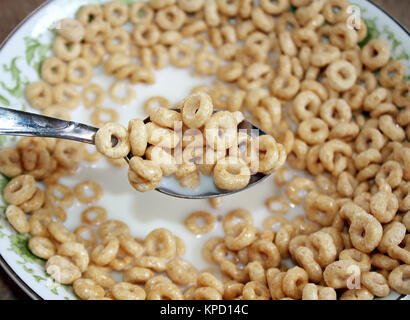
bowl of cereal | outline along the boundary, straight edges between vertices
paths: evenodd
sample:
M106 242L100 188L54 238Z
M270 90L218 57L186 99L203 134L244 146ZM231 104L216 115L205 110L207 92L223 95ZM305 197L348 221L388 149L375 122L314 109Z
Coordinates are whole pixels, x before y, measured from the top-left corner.
M228 299L302 299L306 300L359 299L408 299L410 266L410 174L409 57L408 32L393 19L373 4L363 0L295 1L201 1L168 0L134 1L51 0L47 2L20 25L1 47L0 62L4 67L0 90L0 105L108 129L113 123L124 132L135 159L130 169L122 158L129 149L116 154L111 150L56 139L1 136L0 164L2 200L0 216L0 264L32 299L114 299L118 300L167 299L209 300ZM166 135L149 133L150 141L141 148L138 143L154 126L169 134L168 120L181 117L169 112L172 107L184 110L184 102L199 96L215 109L230 115L218 124L236 123L233 114L242 115L260 127L287 157L285 164L280 161L279 153L257 148L259 161L272 166L260 170L273 175L253 188L221 198L194 200L172 198L151 190L169 168L158 164L152 150ZM242 167L225 169L226 174L241 176L247 148L231 148L239 138L236 134L233 142L220 148L207 140L194 150L209 148L224 155L207 165L176 162L174 174L181 166L179 183L184 187L197 186L199 173L216 177L227 156L238 159ZM183 129L199 129L199 136L210 137L203 131L212 114L199 121L201 106L194 106L183 120ZM168 157L177 158L176 143L163 147ZM150 180L138 170L146 161L155 166L145 169L155 177ZM232 188L245 185L243 181L233 186L218 177L220 187ZM142 121L148 114L153 122L148 130ZM188 135L186 144L195 143L197 134ZM259 171L246 165L250 173Z

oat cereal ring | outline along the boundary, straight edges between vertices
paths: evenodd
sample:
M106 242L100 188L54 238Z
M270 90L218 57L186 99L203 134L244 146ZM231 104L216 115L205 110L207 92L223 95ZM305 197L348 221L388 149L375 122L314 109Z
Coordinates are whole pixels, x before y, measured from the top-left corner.
M53 98L53 91L50 85L45 82L33 82L28 85L26 89L26 97L28 101L32 107L37 109L42 110L52 104Z
M136 241L131 235L127 234L121 234L117 236L120 242L120 247L122 251L132 257L139 257L144 253L144 249L141 244Z
M172 283L172 281L167 277L163 276L159 275L161 276L155 276L151 278L145 283L144 288L145 292L149 295L149 292L157 285L161 283L173 284Z
M406 107L410 106L410 99L408 94L410 90L410 82L402 82L395 86L395 88L393 92L393 102L399 107Z
M72 284L73 282L81 277L81 272L77 266L71 262L68 258L58 255L54 255L48 259L45 265L45 270L53 279L59 283L64 284Z
M340 99L328 99L320 108L320 117L328 124L331 129L337 125L342 122L347 122L351 120L352 116L350 107L344 100Z
M197 282L196 282L198 287L209 287L214 289L222 295L224 292L224 285L221 280L220 280L214 275L208 272L200 272L197 278Z
M108 53L113 54L111 53L122 52L127 51L130 45L130 37L129 33L125 30L121 28L115 28L109 33L104 42L105 48L106 49Z
M133 34L132 34L134 41L138 47L150 47L156 44L159 40L160 36L160 32L157 26L153 24L139 24L134 27Z
M302 203L304 197L310 192L314 190L315 190L315 186L314 182L306 178L300 177L294 177L289 183L285 191L288 198L292 203L298 204ZM302 189L304 192L304 194L301 194Z
M319 118L309 118L302 121L299 125L297 131L302 140L311 145L322 144L328 138L329 134L329 128L326 122Z
M380 71L379 80L381 85L386 88L394 88L401 83L404 75L404 66L402 62L398 60L394 60L396 61L389 61Z
M280 75L276 77L275 77L271 85L271 90L274 96L280 99L286 100L290 100L293 99L298 92L300 87L300 83L299 79L291 75Z
M135 265L139 267L151 269L156 272L161 273L165 272L166 271L167 263L167 259L165 258L150 256L140 256L135 259Z
M50 117L56 118L68 121L72 120L71 119L69 111L65 108L61 106L55 105L50 105L50 106L44 109L43 111L43 115Z
M339 58L340 56L340 51L338 48L327 43L319 43L313 47L312 53L310 58L310 62L313 66L318 67L324 67L328 65Z
M308 282L308 275L305 270L301 268L296 266L288 270L285 274L282 281L282 289L285 295L291 298L296 299L300 299L302 296L303 289Z
M69 109L74 109L78 107L81 101L80 95L76 88L72 85L68 83L61 83L57 85L52 89L53 99L53 100L55 104L63 106Z
M256 238L255 232L255 228L251 225L247 223L236 223L232 229L226 231L225 240L226 247L230 250L239 250L243 249L252 243Z
M6 210L5 213L6 216L8 221L18 233L23 234L28 233L30 230L30 225L24 212L18 207L14 205L9 205Z
M191 128L197 129L203 126L212 116L213 108L212 100L209 95L201 92L190 96L182 101L181 108L182 119L185 125ZM207 124L208 127L211 126ZM232 123L232 127L234 126Z
M38 257L42 259L48 260L50 258L56 253L56 248L54 244L49 238L45 237L34 236L29 239L28 243L28 247L33 254Z
M161 228L160 229L156 229L150 232L145 238L144 243L145 248L148 255L153 256L166 258L170 258L174 256L176 252L176 244L175 239L171 232L165 229Z
M5 201L10 204L18 206L32 198L37 189L35 181L32 175L21 175L12 179L5 187L3 191L3 196Z
M344 170L347 166L346 157L350 157L352 154L352 150L350 145L340 140L334 139L327 142L320 148L319 157L321 162L326 169L334 175L336 175ZM344 155L341 157L336 155L339 154Z
M257 141L259 157L259 167L258 171L263 173L268 174L280 168L284 163L286 159L286 152L282 145L276 142L274 138L269 135L263 135L258 137Z
M173 129L174 127L178 127L178 125L180 125L182 118L181 114L179 112L162 107L159 107L154 109L149 113L150 119L151 121L160 126L169 128Z
M109 220L105 221L99 226L98 231L98 235L99 235L101 239L105 239L107 237L117 237L122 234L130 234L130 231L128 226L124 223L118 220Z
M241 299L242 295L244 284L237 282L233 280L228 281L224 283L224 288L223 299L228 300Z
M84 38L85 30L81 22L76 19L74 19L67 18L59 21L58 20L58 24L57 31L60 36L70 42L75 43L82 42L80 41Z
M254 261L252 262L248 262L245 268L248 273L249 273L249 277L251 281L259 281L262 283L266 284L266 280L265 271L263 265L258 261Z
M326 74L330 87L335 90L339 92L348 90L353 87L356 82L357 76L356 71L353 65L349 62L345 60L335 60L328 66L326 70Z
M322 226L330 226L337 212L338 208L336 201L332 198L328 196L320 194L316 191L312 191L306 196L305 200L304 205L308 219Z
M129 137L129 141L131 149L131 153L135 156L143 156L146 150L148 141L148 136L147 131L145 125L143 121L139 119L134 119L129 121L128 127Z
M303 246L301 246L296 250L295 254L295 258L299 265L300 265L304 268L308 275L310 281L312 281L316 283L321 281L322 279L322 269L320 265L315 261L313 252L308 248Z
M70 61L67 66L67 80L73 84L80 85L84 85L90 82L92 78L93 74L93 70L92 66L86 59L82 58L77 58L75 59Z
M242 209L235 209L231 211L225 215L222 222L224 231L227 232L235 226L235 224L240 223L244 223L248 224L253 225L253 220L252 216L248 210L244 209L240 208Z
M65 63L61 60L55 57L52 57L45 59L41 66L41 76L43 80L50 84L55 85L61 83L65 80L67 73L67 67Z
M382 239L383 233L383 229L379 221L371 215L363 212L361 208L354 205L357 208L353 209L360 213L352 218L350 226L349 232L353 246L361 251L366 253L370 252L376 248L379 244ZM341 211L345 209L345 204L341 209Z
M250 170L246 163L240 158L228 157L223 159L218 160L215 166L213 176L214 174L214 180L217 187L226 190L236 190L241 189L247 186L250 180Z
M351 289L347 290L341 295L340 300L373 300L374 296L373 295L369 290L365 288L360 288L362 289Z
M129 18L131 22L135 25L144 24L150 24L152 21L154 17L154 13L153 9L149 6L149 4L141 2L134 2L129 9Z
M93 21L86 26L86 30L84 38L85 41L91 43L104 42L110 33L112 29L109 23L105 21L101 20L95 20L97 21Z
M191 65L194 60L195 54L193 49L191 45L189 44L182 43L178 43L173 45L172 45L169 50L169 55L170 61L175 67L180 68L185 68Z
M0 172L6 176L10 178L13 178L22 174L23 170L20 160L20 153L16 149L9 147L0 150Z
M178 6L173 5L165 8L163 8L158 11L157 12L155 16L155 20L159 27L164 30L179 30L182 26L184 23L186 19L186 15L184 11L179 8Z
M47 227L50 222L52 222L52 218L50 214L46 212L42 211L44 212L37 212L30 216L29 220L28 221L30 225L30 233L34 236L41 236L45 237L49 236L49 231L48 233Z
M202 256L206 262L210 263L211 264L215 264L215 262L213 259L213 255L212 253L215 247L219 244L223 243L224 241L224 239L219 237L211 237L206 241L201 250L202 254Z
M168 263L166 272L169 278L174 282L179 285L185 286L196 281L197 279L197 271L195 267L189 262L179 257L176 257L171 260Z
M146 296L144 289L137 285L125 282L119 282L114 285L111 289L112 294L115 299L118 300L145 300Z
M354 49L357 44L357 42L358 36L356 31L350 28L344 23L340 23L332 27L332 31L330 35L330 42L331 44L336 46L340 49L344 50L349 49ZM342 56L346 57L346 53Z
M282 289L282 282L284 277L286 273L285 272L281 272L279 269L275 268L271 268L266 271L266 274L267 282L269 289L270 293L273 300L279 300L285 297L285 295Z
M77 228L76 228L74 232L74 233L76 237L76 241L83 244L85 248L89 249L95 245L97 241L97 237L95 233L90 227L86 226L81 226Z
M89 84L88 86L83 89L82 94L83 101L86 108L93 108L101 106L104 103L105 99L105 92L102 88L102 87L96 84Z
M58 222L53 221L48 224L47 229L53 240L55 240L59 243L71 242L75 241L75 236L72 232L65 228L62 224Z
M331 24L333 24L341 22L345 22L347 19L349 14L348 9L349 5L350 5L348 1L342 0L331 0L326 2L325 2L322 12L327 22Z
M98 245L91 250L90 254L90 258L92 262L99 266L105 266L115 259L119 250L119 241L117 238L108 236L103 240L102 244Z
M80 278L80 279L75 280L72 285L75 293L80 299L85 300L92 300L104 297L105 293L104 288L99 285L95 282L93 280L89 279Z
M117 123L112 122L108 122L101 128L97 132L95 136L95 141L96 147L99 152L103 154L107 157L113 159L117 159L125 157L130 153L130 147L128 139L128 132L126 128ZM118 141L113 145L112 139L114 138Z
M305 221L305 217L302 215L297 215L292 221L292 223L294 234L298 235L300 234L304 235L308 235L313 233L319 230L319 227L315 224L309 223Z
M126 82L114 82L111 86L109 90L109 95L112 101L113 101L118 104L125 105L126 105L135 100L136 96L136 93L134 89L129 86Z
M261 263L264 268L267 269L273 267L278 267L280 264L281 256L279 251L276 245L270 241L266 240L257 240L250 245L248 253L249 261L254 262L252 261L257 261Z
M391 140L400 142L405 139L405 132L403 128L397 125L395 119L390 115L382 115L379 119L379 129Z
M103 7L104 16L105 20L109 22L113 27L120 27L125 24L128 20L129 16L128 12L129 10L128 6L124 3L120 1L112 1L108 3Z
M390 274L388 278L388 282L391 288L396 291L402 294L410 294L410 289L409 282L404 279L408 279L410 272L410 266L408 265L401 265L397 267L390 273Z
M152 97L146 101L144 105L144 109L145 113L149 115L153 109L159 107L163 107L168 109L171 108L171 105L169 101L165 98L158 96L154 96L156 97Z
M390 288L387 279L382 275L376 272L365 272L361 274L361 282L365 288L371 292L374 295L378 297L384 297L390 294Z
M74 187L74 193L80 202L87 204L92 204L98 201L103 195L103 190L101 186L97 183L92 181L85 181L78 184ZM87 190L92 192L92 195L87 195Z
M185 298L184 297L181 291L177 285L163 281L157 284L149 290L147 298L147 300L182 300Z
M366 272L370 271L371 267L371 258L367 254L360 251L354 248L349 248L351 249L345 249L339 253L339 260L346 260L355 262L359 267L361 271L362 272Z
M203 211L198 211L191 214L186 218L184 223L188 230L192 232L194 234L204 234L209 232L214 228L216 219L213 215L207 212ZM203 221L203 223L199 223L199 221Z
M124 271L123 276L123 281L126 282L136 284L140 284L145 283L154 276L154 272L149 269L145 268L137 267L132 267Z
M130 160L129 165L128 178L130 183L137 191L142 192L146 192L155 189L158 185L162 177L162 172L160 166L153 161L149 160L144 160L139 157L134 157Z
M156 146L151 146L147 148L145 155L148 160L152 160L152 161L160 166L162 171L163 176L168 176L176 172L177 170L176 160L168 151L163 148Z
M102 20L103 18L103 11L101 7L97 5L86 5L82 7L81 7L79 11L77 13L77 20L78 20L85 26L86 26L93 21Z
M390 48L388 44L384 41L379 39L373 39L364 46L361 51L361 59L364 65L372 71L381 68L387 64L390 56Z
M105 53L105 47L98 43L84 43L81 48L81 57L88 61L93 67L98 66L103 61Z
M57 253L62 256L71 258L76 266L80 269L81 273L82 272L86 271L87 268L89 263L89 257L88 253L83 244L76 242L65 242L58 246L58 248Z
M83 161L83 151L84 145L80 143L72 141L59 140L56 145L53 156L57 161L59 165L67 169L75 168L82 159Z
M251 282L247 282L243 288L242 295L243 295L243 299L248 300L269 300L270 298L270 293L268 289L265 284L264 284L259 281L249 281Z
M310 283L309 283L304 287L302 295L302 300L337 300L337 297L336 292L333 288L327 287L318 286L314 284Z
M347 288L349 279L350 279L356 275L359 275L360 270L356 263L352 261L346 260L339 260L328 265L325 269L323 273L324 280L327 285L332 288L337 289Z
M243 73L243 65L239 62L235 61L219 67L217 71L217 76L219 80L226 82L232 82L236 81L240 78Z
M301 91L296 97L293 102L292 106L292 110L297 118L301 121L305 120L309 118L314 118L319 113L321 102L320 98L314 92L310 91Z
M46 196L54 205L63 207L64 208L68 208L72 206L74 202L74 195L72 190L68 187L64 185L60 184L54 184L52 185L48 185L45 191Z
M272 0L261 0L260 5L261 8L267 13L273 15L279 15L286 12L288 10L290 5L288 0L270 1Z
M282 214L286 214L289 211L290 207L289 203L286 200L279 196L272 196L265 200L265 204L269 211L274 214L278 213Z
M232 113L226 111L222 111L213 114L206 122L205 127L205 135L207 143L216 151L224 150L228 149L234 145L236 139L237 133L237 122ZM201 109L209 115L210 107L208 103L205 108ZM191 100L187 100L192 104Z

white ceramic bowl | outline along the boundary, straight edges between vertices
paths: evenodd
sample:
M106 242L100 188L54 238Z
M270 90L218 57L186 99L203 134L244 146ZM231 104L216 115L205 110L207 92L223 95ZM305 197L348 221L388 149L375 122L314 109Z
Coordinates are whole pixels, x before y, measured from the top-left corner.
M127 169L113 167L104 160L92 165L82 164L79 172L73 177L65 178L61 181L71 187L77 183L87 179L95 180L105 188L105 195L98 204L106 208L108 212L108 218L122 220L130 226L134 236L142 238L155 228L164 227L169 229L185 241L187 248L186 259L192 262L200 269L209 267L200 254L200 249L208 237L222 234L220 223L212 232L197 238L185 229L183 222L188 214L199 209L208 210L218 216L222 215L232 209L241 207L249 209L253 214L256 225L261 227L262 220L270 214L264 205L265 198L274 195L284 195L284 191L276 187L270 178L252 189L226 198L221 210L213 210L206 200L184 200L168 197L155 191L145 194L136 193L129 185L127 179ZM0 105L32 111L24 97L25 84L39 79L38 70L39 62L51 54L50 46L53 36L52 28L55 22L63 18L73 17L78 8L84 4L108 2L104 0L51 0L36 10L14 31L1 47L0 56L0 65L6 65L0 77ZM44 272L44 262L31 254L27 247L28 236L17 234L4 217L5 203L0 199L0 214L0 264L32 299L76 299L71 287L59 285L49 278ZM170 66L156 73L156 84L151 86L136 85L137 101L127 106L121 106L107 100L105 106L114 108L120 112L120 122L126 125L128 119L136 117L145 118L142 108L144 101L151 96L160 95L175 103L188 95L193 87L200 84L211 84L213 77L201 78L190 76L190 70L181 70ZM404 61L408 76L410 48L409 35L394 19L370 2L363 0L353 0L361 10L362 17L367 21L372 35L388 41L392 47L392 57ZM77 204L68 210L67 226L72 229L80 223L80 214L85 205ZM72 120L89 124L90 111L81 106L72 113ZM101 66L95 70L94 81L107 89L114 79L104 75ZM12 137L0 136L0 147L14 144L16 139ZM301 207L294 206L286 216L290 218L303 212ZM0 177L0 192L7 182L6 178ZM399 299L399 294L393 293L387 298L392 299Z

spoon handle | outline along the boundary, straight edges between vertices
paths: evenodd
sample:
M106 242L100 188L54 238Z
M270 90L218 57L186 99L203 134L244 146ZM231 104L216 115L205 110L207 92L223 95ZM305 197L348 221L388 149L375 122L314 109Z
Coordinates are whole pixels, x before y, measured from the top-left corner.
M37 137L46 137L66 139L90 144L94 144L94 138L95 134L98 130L98 128L93 127L79 123L67 121L27 112L26 112L0 107L0 135L32 136Z

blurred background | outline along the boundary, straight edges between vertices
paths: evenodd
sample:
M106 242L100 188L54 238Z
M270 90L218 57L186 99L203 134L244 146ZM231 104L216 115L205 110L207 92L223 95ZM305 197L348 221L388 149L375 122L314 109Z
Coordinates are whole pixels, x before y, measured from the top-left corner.
M47 1L45 0L0 0L0 43L4 41L10 32L29 14L36 8ZM374 3L383 9L402 24L408 30L410 30L410 0L373 0ZM0 266L0 300L5 300L30 299L9 277Z

